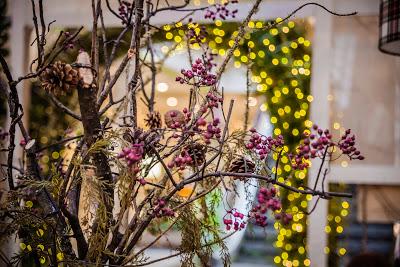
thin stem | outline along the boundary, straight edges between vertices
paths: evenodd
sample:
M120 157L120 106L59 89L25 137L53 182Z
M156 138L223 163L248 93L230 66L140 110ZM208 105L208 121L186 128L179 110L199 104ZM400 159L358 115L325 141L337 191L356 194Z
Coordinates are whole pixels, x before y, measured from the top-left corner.
M230 177L242 177L253 178L265 181L269 183L274 184L286 189L290 190L290 191L307 195L318 196L325 199L329 199L332 197L346 197L351 198L352 194L348 193L338 192L324 192L316 190L306 189L299 189L295 187L287 185L286 183L282 183L278 181L275 181L275 179L268 176L261 175L250 173L242 173L224 172L220 172L216 171L218 172L210 173L206 174L199 178L195 177L190 179L184 180L183 184L186 185L211 177L225 176Z
M326 147L326 148L323 155L322 161L319 167L318 173L316 179L313 189L314 190L316 190L316 188L318 184L319 178L321 174L322 169L325 162L326 157L328 149L328 147Z
M243 129L246 133L248 127L249 113L249 106L250 88L250 66L248 63L246 70L246 102L245 117Z

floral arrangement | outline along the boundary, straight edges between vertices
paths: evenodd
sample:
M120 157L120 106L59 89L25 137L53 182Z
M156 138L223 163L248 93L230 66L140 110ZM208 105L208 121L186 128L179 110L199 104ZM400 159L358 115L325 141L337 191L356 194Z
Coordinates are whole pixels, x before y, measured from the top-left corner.
M202 40L204 29L188 27L186 35L190 44L198 43L203 52L201 58L193 59L188 45L190 69L183 69L175 82L185 85L190 93L187 106L181 110L171 110L162 115L155 108L155 78L163 62L156 62L151 38L153 26L149 20L161 12L178 11L185 14L179 22L186 21L192 24L191 14L204 11L204 19L235 17L238 11L230 8L238 1L229 1L204 7L188 8L190 0L174 7L168 3L164 6L141 0L119 2L117 10L106 0L106 9L120 20L123 26L117 39L108 41L103 15L103 0L93 4L92 46L90 53L80 48L75 62L64 62L60 60L62 54L74 49L78 43L82 28L73 33L60 32L54 44L46 43L46 35L51 25L44 22L43 0L33 1L32 8L38 55L31 65L29 74L14 78L5 59L1 54L0 62L8 84L7 92L11 123L7 132L1 131L7 161L1 165L8 188L0 209L2 239L15 235L21 240L19 253L7 260L9 265L16 265L23 261L54 266L100 265L119 266L143 266L175 256L181 256L182 266L193 266L197 260L207 267L216 245L220 248L225 266L229 265L230 260L224 240L236 232L244 229L249 222L265 228L268 215L283 224L289 223L294 216L284 210L280 197L280 190L287 190L324 199L352 196L342 192L328 192L324 190L326 172L319 171L314 188L292 186L277 179L277 170L282 156L287 154L294 169L310 168L311 159L319 159L320 171L340 153L352 160L360 160L364 158L356 147L356 141L350 130L336 142L329 131L314 125L313 132L305 132L301 145L294 151L288 151L283 136L264 136L253 128L230 132L229 125L235 101L225 99L219 82L236 48L247 30L246 26L262 1L256 1L239 28L232 46L219 65ZM68 136L54 144L43 148L30 136L22 120L24 114L16 86L24 80L36 81L58 109L78 122L84 131L82 135ZM223 193L234 189L236 183L247 183L257 180L260 188L255 200L249 200L250 210L247 214L234 207L226 208L225 213L219 220L215 208L221 201ZM182 237L176 254L158 259L148 259L144 253L175 227ZM43 173L38 163L42 151L56 145L70 146L70 157L61 157L48 174ZM114 99L115 83L132 62L134 69L121 99ZM132 32L130 44L120 63L116 63L116 52L126 32ZM145 128L139 128L137 102L141 98L147 104ZM80 111L73 110L60 101L60 96L75 94ZM20 164L16 166L16 142L20 143L23 153ZM150 90L143 81L143 74L146 69L151 71ZM157 180L150 174L157 165L162 168L162 176ZM150 232L155 237L151 242L142 244L144 232ZM108 111L115 107L117 111L110 117ZM111 67L115 64L117 70L111 74ZM22 132L22 140L17 140L18 132ZM38 2L39 20L35 16ZM142 48L146 51L144 59L140 52ZM189 188L189 195L181 194Z

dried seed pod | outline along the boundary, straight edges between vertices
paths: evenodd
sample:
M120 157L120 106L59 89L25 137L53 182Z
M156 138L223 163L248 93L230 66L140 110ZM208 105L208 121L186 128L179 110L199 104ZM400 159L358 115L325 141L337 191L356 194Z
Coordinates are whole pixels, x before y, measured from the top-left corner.
M77 85L79 80L78 71L69 64L64 63L60 61L58 61L53 64L49 65L40 75L40 79L42 86L46 91L55 95L64 95L69 92Z
M239 157L235 159L231 162L231 163L228 170L229 172L238 173L254 173L255 169L255 164L250 160L243 157ZM249 178L247 177L235 177L237 176L233 177L236 179L241 179L239 180L245 181Z
M159 112L155 111L148 114L147 115L146 120L145 118L145 123L148 128L153 129L161 128L162 124L161 116Z
M164 121L166 125L170 128L174 128L172 129L178 128L184 125L185 123L185 116L181 111L177 110L171 110L164 114Z

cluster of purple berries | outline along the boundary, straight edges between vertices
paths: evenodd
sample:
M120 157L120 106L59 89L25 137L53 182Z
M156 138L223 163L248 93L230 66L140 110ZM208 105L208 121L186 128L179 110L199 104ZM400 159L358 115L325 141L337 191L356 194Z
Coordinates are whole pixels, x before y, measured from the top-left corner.
M186 83L188 84L193 84L199 86L211 86L215 84L216 82L216 75L215 75L211 73L210 72L214 64L209 59L205 60L203 60L199 58L192 64L191 69L192 70L186 70L182 69L180 73L184 76L182 77L178 76L177 78L176 76L176 81L180 82L182 84ZM194 82L190 83L193 78Z
M189 40L190 44L194 44L196 43L200 44L207 36L208 34L205 26L200 26L199 28L200 30L198 31L197 32L195 28L188 28L186 35Z
M228 17L230 17L235 18L236 14L238 11L237 9L230 11L227 7L230 3L234 4L238 3L238 0L230 0L232 1L228 1L221 5L219 4L217 4L214 6L215 10L211 7L206 10L205 17L206 19L210 19L214 20L219 17L220 19L224 20Z
M75 44L73 40L70 41L65 43L64 46L65 49L73 49L75 46ZM67 39L71 37L71 33L67 31L68 32L64 32L64 37Z
M133 144L131 145L133 146L124 148L118 155L118 158L120 158L124 159L129 167L138 162L143 158L144 148L143 149L143 144Z
M184 107L182 111L183 113L185 118L185 122L187 123L190 122L190 121L192 117L192 112L189 111L187 107L185 107L185 109Z
M280 199L276 197L277 191L275 187L268 188L262 187L259 191L257 195L258 204L253 207L249 214L249 218L253 219L254 223L259 226L263 227L267 226L267 218L266 214L268 210L270 210L275 213L275 219L280 220L284 224L289 223L292 218L291 214L282 213L284 212L276 213L277 211L281 210L282 206Z
M212 138L220 139L221 137L221 128L219 127L218 126L220 122L219 118L215 118L213 121L208 123L206 130L203 134L204 141L206 144L210 144Z
M337 146L343 153L348 155L352 159L356 159L363 160L364 158L356 148L355 145L355 135L350 136L351 131L352 130L348 129L337 144L332 140L332 135L328 129L323 130L316 125L313 125L312 129L312 133L306 136L303 141L299 146L296 155L289 155L291 160L293 169L303 170L309 167L308 159L312 159L318 157L322 158L327 151L327 148Z
M347 129L344 135L342 135L341 139L338 143L338 147L340 148L343 153L347 155L352 159L364 160L364 156L362 156L360 151L355 147L356 142L355 141L355 136L354 134L350 136L352 130L348 129Z
M328 129L323 130L316 125L313 125L312 129L313 133L305 136L302 143L298 146L297 152L294 156L290 154L289 157L292 163L292 168L296 170L303 170L309 167L308 159L312 159L318 157L323 157L325 150L329 147L334 146L334 143L332 141L332 135Z
M131 11L131 3L130 3L127 1L120 1L120 5L118 9L119 14L122 19L122 24L127 24Z
M172 168L171 169L175 167L179 168L180 170L184 170L186 167L187 166L192 164L193 163L193 159L192 158L186 150L183 150L182 152L171 161L167 164L168 168Z
M276 194L276 188L274 187L270 188L270 189L262 187L257 195L258 204L254 206L249 214L249 217L253 219L255 224L259 226L264 227L267 225L267 218L266 214L268 210L276 211L280 209L281 209L281 204L279 200L280 199L275 198Z
M157 217L173 217L175 216L175 212L170 208L166 207L166 202L164 199L160 198L154 202L155 207L154 208L153 214Z
M260 135L262 134L257 133L255 129L253 128L249 130L252 133L248 143L246 144L246 148L250 150L253 150L260 158L262 160L266 158L272 149L273 150L283 147L284 143L284 140L282 135L280 135L275 138L271 137L272 136L267 137Z
M231 230L233 225L233 229L236 231L243 229L244 229L246 224L244 220L244 214L241 213L234 208L232 209L227 211L227 212L223 218L223 223L225 224L226 228L227 231Z
M221 104L223 103L223 99L224 98L220 97L213 92L208 92L206 96L207 102L207 106L203 106L201 111L204 113L206 112L207 108L218 108L220 103Z

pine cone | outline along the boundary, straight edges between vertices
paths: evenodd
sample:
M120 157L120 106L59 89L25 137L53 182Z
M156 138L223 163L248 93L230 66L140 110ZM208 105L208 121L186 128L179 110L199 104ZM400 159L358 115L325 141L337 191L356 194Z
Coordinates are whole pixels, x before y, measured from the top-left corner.
M185 116L181 111L177 110L171 110L166 113L165 112L164 119L165 123L169 128L173 128L174 129L183 126L185 123Z
M229 172L238 173L254 173L255 169L255 164L250 160L243 157L239 157L241 158L237 158L232 161L229 167ZM234 179L240 179L241 181L245 181L249 178L247 177L236 177L235 175Z
M148 114L147 113L147 117L145 120L146 126L151 129L154 129L161 128L162 124L161 116L159 112L155 111L156 112L152 112Z
M192 161L191 165L194 166L200 166L204 163L206 159L206 155L207 147L199 143L193 143L188 145L183 149L187 151L189 155L192 159Z
M42 72L40 76L40 80L42 84L42 86L46 91L55 95L64 95L72 91L70 90L77 85L79 80L78 71L69 64L64 63L60 61L58 61L48 67Z

